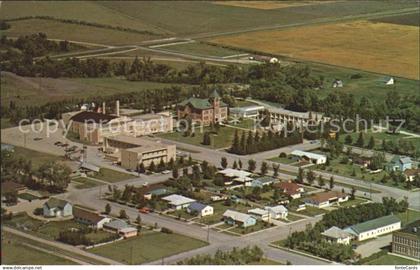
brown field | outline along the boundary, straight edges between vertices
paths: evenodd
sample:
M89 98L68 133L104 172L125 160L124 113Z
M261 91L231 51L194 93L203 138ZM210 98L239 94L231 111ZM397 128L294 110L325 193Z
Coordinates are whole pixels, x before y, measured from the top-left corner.
M365 21L356 21L354 22L301 27L282 30L263 31L210 39L211 42L248 49L300 59L375 72L419 80L419 28L415 26L400 25L384 23L376 23Z
M295 7L307 5L319 4L333 2L335 1L216 1L218 2L213 2L214 4L231 6L238 7L251 8L265 10L277 9L291 7Z

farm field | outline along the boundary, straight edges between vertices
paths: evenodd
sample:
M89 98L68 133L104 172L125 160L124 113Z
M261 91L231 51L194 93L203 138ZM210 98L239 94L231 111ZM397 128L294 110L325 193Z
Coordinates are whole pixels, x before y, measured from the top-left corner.
M309 61L317 62L369 71L387 75L391 75L418 80L420 78L418 61L419 57L418 27L385 23L375 23L361 20L352 22L299 27L281 30L262 31L210 39L210 41L223 45L247 49ZM392 39L388 36L398 36L398 39Z
M121 14L125 14L129 17L137 19L145 24L155 26L177 35L198 34L237 31L259 27L277 25L287 25L299 23L306 23L325 18L340 18L347 16L365 14L374 12L393 11L408 8L416 8L416 2L385 1L338 1L330 3L289 7L278 9L267 10L241 7L218 4L212 2L192 1L187 1L177 2L175 6L171 1L156 1L152 2L136 1L127 2L121 5L116 1L104 1L97 3L109 9Z
M62 78L58 79L50 78L40 78L22 77L6 72L1 72L1 94L2 98L1 105L7 105L13 100L17 105L41 105L50 102L74 98L86 98L99 96L103 96L133 92L140 92L147 89L161 89L176 84L170 84L150 82L130 81L124 79L116 78Z
M9 1L7 2L3 2L0 11L0 17L7 19L18 18L30 16L49 16L61 19L71 19L100 24L124 27L142 31L147 31L160 32L160 30L150 25L144 23L136 19L106 8L99 4L94 2L66 1L53 2L47 1L21 1L17 2ZM24 4L25 8L21 8Z
M335 1L279 1L226 1L216 1L218 2L213 2L214 4L230 6L239 7L259 9L266 10L277 9L291 7L303 6L307 5L322 4L329 3Z
M128 264L140 264L156 260L176 254L205 246L205 242L177 234L168 234L157 232L142 232L141 236L131 238L107 245L91 249L90 252ZM131 252L133 256L129 256Z
M416 13L406 14L402 15L392 16L375 19L369 20L373 22L378 22L396 24L404 25L419 26L420 18L420 13Z
M101 45L130 45L137 44L143 41L153 39L159 38L159 36L144 34L129 32L90 26L67 23L57 21L41 19L29 19L25 20L10 21L9 24L12 26L7 30L1 32L10 37L17 37L23 35L27 35L41 32L46 34L49 38L91 43Z
M204 56L223 57L241 54L241 52L230 49L225 48L218 46L204 43L196 42L190 43L178 44L167 46L159 47L158 49L167 51L183 53Z

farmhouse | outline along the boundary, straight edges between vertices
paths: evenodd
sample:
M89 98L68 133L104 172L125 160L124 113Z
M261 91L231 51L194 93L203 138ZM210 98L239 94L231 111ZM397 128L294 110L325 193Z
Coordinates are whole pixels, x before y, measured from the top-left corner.
M347 201L349 197L348 194L342 193L343 192L331 191L327 191L329 192L325 192L317 193L309 197L304 199L305 205L307 206L311 206L319 208L329 207L335 203L339 203L342 202Z
M265 207L265 211L266 209L270 214L271 218L276 219L286 219L288 215L288 211L287 208L282 205L278 205L276 206L271 206Z
M263 176L253 180L251 183L251 186L254 187L258 187L262 188L263 186L267 186L272 184L278 181L278 180L272 177L267 176Z
M390 171L399 171L403 172L408 169L412 169L413 162L411 158L409 157L403 156L399 156L397 155L392 158L392 159L387 165L387 169Z
M257 106L255 105L253 106L237 107L229 108L229 113L231 117L242 118L256 118L259 116L259 112L264 110L265 108L262 106Z
M78 222L89 226L95 229L102 229L104 224L110 222L111 220L110 218L103 216L91 211L77 207L74 207L73 212L74 219Z
M392 215L388 215L361 223L345 228L345 231L350 233L356 237L358 241L361 241L377 237L381 235L389 233L401 229L401 223L400 219L396 216Z
M44 203L43 208L43 216L46 217L64 217L71 216L73 213L73 209L72 205L68 202L67 201L55 198L51 198L46 202Z
M249 177L253 174L252 173L242 170L228 168L225 169L220 171L217 173L223 175L225 181L225 185L229 185L234 183L232 182L238 182L236 183L242 184L246 186L250 185L253 180L253 178Z
M334 226L330 228L321 233L325 240L332 243L342 244L349 245L352 238L352 234L339 228L335 226Z
M256 225L256 219L250 215L235 211L231 210L226 210L223 216L225 223L232 225L236 225L245 228Z
M327 157L324 155L299 150L295 150L291 152L291 155L299 160L303 160L307 161L311 163L318 164L325 164L327 160Z
M269 221L271 216L270 217L270 212L266 210L259 208L254 208L256 209L252 209L248 210L248 214L249 214L253 217L259 220L268 221Z
M191 203L195 202L195 200L181 195L175 194L173 194L162 198L162 200L167 201L171 208L178 210L185 208L187 208Z
M405 227L401 230L394 232L392 236L392 253L410 257L418 260L420 257L420 220L416 220Z
M300 198L302 193L304 192L304 188L301 186L295 183L291 182L282 182L280 183L275 185L275 189L276 188L280 189L280 191L286 194L290 197L294 199Z
M173 159L175 160L176 156L176 145L164 144L157 141L141 138L123 135L118 135L105 138L104 147L107 158L116 162L121 162L121 166L127 169L133 170L137 170L141 163L147 167L153 162L157 164L162 160L166 163Z
M228 105L221 101L220 96L215 89L208 99L192 97L182 102L178 105L177 111L178 119L183 119L189 117L194 122L204 123L202 124L207 125L213 123L222 122L226 120L228 116Z
M207 205L197 202L192 202L187 208L187 212L191 214L197 215L201 217L212 215L213 215L214 210L212 206Z
M119 234L120 235L125 238L134 237L132 236L137 236L138 230L135 228L131 226L126 222L122 220L116 220L118 219L111 221L110 222L103 225L104 230Z

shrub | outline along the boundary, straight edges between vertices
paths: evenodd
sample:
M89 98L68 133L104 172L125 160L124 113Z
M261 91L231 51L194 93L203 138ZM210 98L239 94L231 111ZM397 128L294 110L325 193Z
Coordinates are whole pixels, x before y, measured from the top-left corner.
M33 210L33 214L37 216L43 215L43 208L36 208Z
M287 156L288 155L284 152L281 152L279 155L280 158L286 158Z
M162 227L161 230L162 233L171 234L174 232L172 230L165 227Z

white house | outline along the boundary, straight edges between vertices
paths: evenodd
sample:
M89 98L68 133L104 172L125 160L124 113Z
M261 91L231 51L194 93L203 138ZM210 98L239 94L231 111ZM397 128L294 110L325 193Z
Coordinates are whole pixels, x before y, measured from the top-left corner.
M196 214L200 216L201 217L212 215L213 215L214 212L214 208L213 207L209 205L205 205L201 203L197 202L192 202L187 208L187 212L192 214Z
M349 195L341 192L335 191L327 191L329 192L324 192L316 193L311 196L304 199L305 205L319 208L323 208L331 206L331 205L343 202L348 201L349 197Z
M73 209L72 205L68 202L67 201L55 198L51 198L46 202L44 203L43 208L43 216L46 217L65 217L73 215Z
M325 239L326 241L334 243L349 245L352 238L352 234L335 226L334 226L330 228L321 233L321 234Z
M348 227L343 230L353 235L359 241L367 240L368 239L375 238L381 235L389 233L401 229L401 221L397 216L393 215L388 215L361 223L354 225Z
M219 174L223 175L223 176L225 180L225 184L228 183L236 182L242 184L246 186L249 186L253 180L253 178L249 177L253 174L252 173L242 170L228 168L225 169L218 172Z
M264 110L264 107L262 106L257 106L253 105L255 106L236 107L229 108L229 110L230 116L238 118L254 118L258 117L260 111Z
M259 220L268 221L270 220L270 215L269 211L259 208L254 208L256 209L252 209L248 210L248 214L249 214L255 218Z
M272 219L286 219L288 215L288 211L287 208L282 205L279 205L271 207L269 206L264 208L270 213Z
M171 207L172 208L177 210L187 208L191 203L195 202L195 200L181 195L175 194L173 194L162 198L162 200L166 201Z
M303 159L315 164L325 164L327 160L327 158L325 155L308 152L299 150L295 150L291 152L291 155L300 159Z
M111 218L107 217L91 211L77 207L75 207L73 211L74 220L80 223L87 225L92 228L97 229L102 229L104 225L105 224L110 222Z
M243 213L231 210L226 210L223 216L225 223L232 225L237 225L243 228L248 228L246 227L254 226L256 223L256 218L255 218L250 215Z

